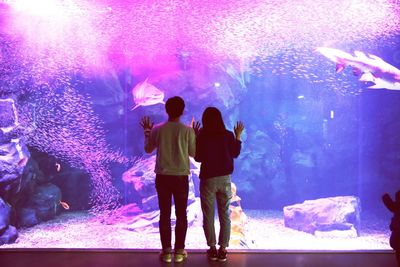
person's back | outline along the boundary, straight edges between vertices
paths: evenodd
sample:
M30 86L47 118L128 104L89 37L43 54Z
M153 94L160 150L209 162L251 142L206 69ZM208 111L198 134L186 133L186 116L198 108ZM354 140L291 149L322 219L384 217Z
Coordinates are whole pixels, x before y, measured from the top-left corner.
M197 133L195 161L201 162L200 173L200 192L201 204L203 215L203 227L207 242L207 245L211 248L206 252L210 260L227 261L227 253L226 249L229 245L231 226L229 211L229 206L232 195L231 186L231 175L234 168L233 159L240 155L241 145L240 137L244 127L243 122L238 122L234 128L235 135L230 131L226 130L221 113L216 107L209 107L204 110L202 118L203 128L200 130L200 124L196 123L194 127ZM220 223L220 230L218 243L220 246L217 252L216 247L216 238L214 224L215 199L217 201L218 215Z
M157 155L155 173L167 175L188 175L190 172L190 165L189 156L194 157L195 153L194 146L190 146L190 142L194 142L193 133L193 129L185 125L178 121L177 122L168 121L155 126L152 131L149 144L154 144L157 148Z
M187 229L187 217L186 213L189 189L188 175L190 174L190 169L189 156L194 156L196 147L195 140L195 134L192 128L186 126L179 121L183 113L185 105L183 99L179 97L172 97L167 100L166 105L166 111L168 115L168 121L160 124L153 128L154 123L150 122L149 117L143 117L141 121L145 136L145 144L144 149L148 154L157 149L156 165L155 168L156 177L155 181L160 211L160 218L159 225L162 250L160 257L164 262L172 262L171 230L171 216L172 196L174 199L176 219L175 236L175 262L181 262L188 256L184 249Z
M203 164L201 164L200 179L206 179L212 177L221 176L233 173L234 164L233 159L238 157L240 153L240 144L236 140L236 139L231 131L226 130L218 134L208 134L201 130L198 135L197 146L197 150L195 159Z

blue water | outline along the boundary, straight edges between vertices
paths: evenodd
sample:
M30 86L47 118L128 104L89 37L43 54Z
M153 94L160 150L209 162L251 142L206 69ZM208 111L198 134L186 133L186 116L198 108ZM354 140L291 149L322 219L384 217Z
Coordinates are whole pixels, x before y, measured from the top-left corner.
M340 73L335 73L335 64L327 59L313 53L311 49L299 53L294 50L273 56L275 61L291 57L299 59L290 61L282 73L268 66L246 71L235 78L210 63L205 76L207 86L201 87L190 78L197 66L182 65L179 78L167 80L154 79L154 87L165 88L165 99L175 95L181 95L187 103L182 122L189 124L192 119L199 120L204 109L208 106L216 106L221 110L227 128L231 130L238 119L245 124L241 155L236 159L232 180L236 185L241 207L253 215L250 219L270 218L283 221L282 208L309 200L342 196L352 196L359 199L361 229L358 237L364 237L372 232L388 236L388 226L391 214L382 203L381 196L387 192L393 197L400 187L400 90L368 89L369 84L358 81L349 67ZM57 81L52 80L50 85L56 88L54 103L41 98L46 90L21 93L19 84L1 92L1 96L14 98L18 104L22 123L26 130L33 125L42 136L62 136L63 129L68 129L64 143L57 143L60 139L35 139L31 133L26 134L26 142L36 166L26 169L24 176L30 176L36 187L49 182L58 186L62 194L61 200L69 204L71 211L87 211L97 204L93 199L93 192L100 189L96 182L104 175L115 188L117 197L112 199L120 206L136 204L144 210L143 199L149 196L122 179L124 173L135 167L137 177L144 177L146 173L151 171L147 166L136 164L134 160L146 158L143 147L143 133L139 123L141 117L147 115L157 123L166 120L164 105L159 103L131 110L135 105L131 91L134 86L145 79L151 72L137 76L126 69L113 71L94 77L68 73L70 82L85 105L73 101L66 96L66 86L55 87ZM368 51L400 69L400 38L394 37ZM102 156L112 151L128 161L118 160L116 155L106 160L85 162L82 151L103 146L107 148ZM307 75L299 75L293 71L303 59L306 63ZM198 198L198 177L193 175L193 195ZM17 197L8 199L19 207L29 205ZM78 136L78 147L70 147L73 134ZM91 148L90 143L104 137L105 142ZM52 132L50 121L54 122L58 127ZM34 81L23 81L25 86L33 85ZM249 66L261 64L256 58ZM94 118L91 125L85 120L89 117ZM250 248L264 248L260 245L246 246ZM61 164L61 171L55 168L56 164ZM94 116L79 117L90 113ZM352 46L347 52L355 50ZM62 106L65 100L67 108Z

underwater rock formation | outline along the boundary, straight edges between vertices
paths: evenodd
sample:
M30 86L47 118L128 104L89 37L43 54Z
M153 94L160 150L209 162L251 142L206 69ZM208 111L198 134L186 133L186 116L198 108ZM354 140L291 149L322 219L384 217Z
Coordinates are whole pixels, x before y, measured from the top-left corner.
M7 244L9 244L14 243L17 238L18 238L18 234L17 230L14 226L10 225L9 225L5 232L0 236L0 245Z
M18 234L15 227L11 225L11 206L5 201L8 201L16 194L20 191L23 170L28 161L30 154L21 138L18 127L18 118L15 104L13 99L0 99L0 245L14 242L18 236Z
M18 235L18 234L15 227L11 225L10 226L10 221L11 207L5 202L0 198L0 245L11 243L12 243L17 239Z
M61 190L55 185L48 182L54 178L43 174L35 160L32 159L29 151L23 140L24 130L19 126L17 110L13 99L0 99L0 204L0 244L11 243L15 241L18 236L18 232L12 224L18 227L29 227L49 219L54 218L59 208L61 199ZM14 214L17 216L10 216Z
M76 168L68 166L63 166L61 171L57 174L51 182L58 186L62 191L62 201L67 202L71 210L90 210L90 194L91 188L89 175L85 172Z
M11 209L9 205L0 198L0 235L4 233L8 227L10 223L10 217Z
M122 179L127 185L132 187L136 190L139 195L141 199L141 209L146 212L147 211L157 210L158 206L157 193L155 187L155 176L154 172L155 160L155 155L148 157L143 157L137 160L134 166L124 173ZM189 193L188 204L194 202L195 196L195 191L192 177L195 172L192 167L196 168L194 164L190 164L192 165L191 175L189 177ZM197 175L199 171L197 168Z
M25 168L22 176L20 192L14 196L10 201L10 203L15 211L17 216L17 227L30 227L47 220L54 218L58 212L60 207L61 191L57 185L53 184L54 176L49 173L44 171L43 167L36 160L35 153L32 153L29 161Z
M28 202L28 207L34 208L36 215L41 221L45 221L55 217L61 200L61 193L60 189L56 186L50 183L44 185L38 186Z
M17 112L15 106L14 100L10 99L0 99L0 196L6 200L15 194L19 192L23 170L30 157L30 154L20 135Z
M343 236L343 231L347 231L346 236L349 237L357 237L359 232L360 222L360 200L354 196L340 196L336 197L324 198L313 200L307 200L302 203L284 207L284 226L297 230L320 236L336 236Z
M244 247L248 248L246 240L245 231L245 227L247 223L247 217L242 208L240 204L241 198L236 194L237 190L236 185L232 182L232 196L231 201L229 206L231 222L231 233L230 244L236 245L240 245Z
M138 193L141 199L139 205L142 212L137 213L137 206L132 207L134 211L126 212L131 205L122 208L123 213L117 212L121 217L131 217L130 219L124 218L122 221L129 223L128 229L134 231L145 231L147 232L158 231L158 217L159 213L157 193L155 187L155 175L154 171L155 161L155 155L139 157L133 166L123 174L122 179L128 189L131 187ZM202 217L200 203L200 199L195 196L195 188L193 180L198 179L199 171L199 164L195 162L191 158L191 173L189 176L189 191L187 215L189 225L200 225L202 221ZM175 221L175 213L173 210L171 213L172 225Z
M20 226L23 227L30 227L35 225L39 223L39 220L36 213L35 209L31 208L23 208L18 211L18 221Z

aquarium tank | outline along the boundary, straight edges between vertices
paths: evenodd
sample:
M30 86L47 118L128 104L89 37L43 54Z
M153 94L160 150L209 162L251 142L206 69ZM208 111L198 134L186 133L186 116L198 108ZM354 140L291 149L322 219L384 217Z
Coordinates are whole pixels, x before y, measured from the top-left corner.
M232 179L231 219L232 223L230 249L265 250L389 250L390 222L393 215L382 202L382 196L387 193L393 199L400 185L400 2L393 0L223 0L217 1L169 0L0 0L0 249L11 248L88 248L157 249L161 247L158 228L159 212L155 187L155 153L145 154L143 130L139 120L148 115L156 124L167 120L164 101L173 96L181 96L187 103L181 121L187 125L200 120L205 107L214 106L221 110L227 130L232 130L238 120L244 123L241 152L235 163ZM190 189L187 212L189 224L186 241L187 249L203 249L207 247L203 231L199 192L199 163L191 158Z

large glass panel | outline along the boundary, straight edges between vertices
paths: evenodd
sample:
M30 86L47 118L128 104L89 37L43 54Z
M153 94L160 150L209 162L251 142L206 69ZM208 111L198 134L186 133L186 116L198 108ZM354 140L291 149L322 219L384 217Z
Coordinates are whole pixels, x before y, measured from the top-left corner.
M166 121L165 103L170 97L181 96L186 104L181 122L188 125L201 120L204 109L211 105L220 109L227 129L232 131L238 120L244 123L241 152L234 164L230 210L231 222L230 249L305 250L388 250L393 206L400 206L394 195L400 188L400 6L398 1L354 0L319 0L278 1L266 0L202 1L180 0L165 1L47 0L2 0L0 7L0 248L161 248L158 227L159 213L154 171L157 152L145 153L141 118L146 115L157 124ZM202 225L199 184L200 163L190 158L187 248L198 249L207 247ZM387 208L381 199L387 192L393 201L386 199ZM171 224L176 225L173 211ZM216 216L216 231L220 225Z

